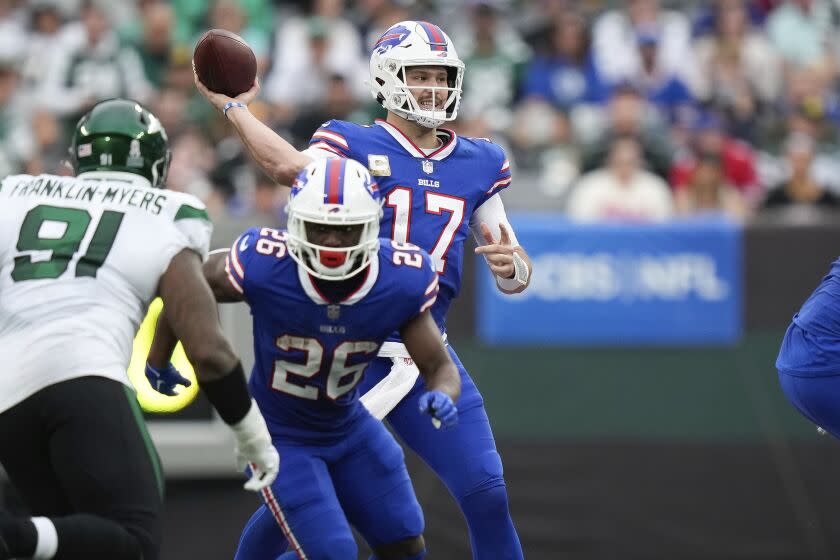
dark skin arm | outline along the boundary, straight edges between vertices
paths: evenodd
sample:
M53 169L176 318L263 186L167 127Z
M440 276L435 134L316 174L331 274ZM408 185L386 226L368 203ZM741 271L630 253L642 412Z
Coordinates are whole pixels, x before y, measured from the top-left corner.
M213 293L205 280L199 255L186 248L174 257L159 282L159 293L163 300L166 314L161 316L149 358L152 365L166 367L177 340L182 342L187 357L193 365L199 382L214 381L227 375L237 365L238 359L221 329Z
M417 366L423 378L427 391L440 391L448 395L455 403L460 395L461 385L460 376L458 370L445 347L439 330L432 317L430 312L426 310L406 323L400 330L401 337L410 355Z
M242 295L234 289L226 277L225 264L225 257L227 250L211 253L202 270L202 274L209 285L214 299L213 306L215 310L215 302L234 302L243 300ZM169 306L165 305L159 316L153 340L147 360L150 365L157 369L164 369L168 364L179 339L173 331L169 317Z
M171 359L172 354L177 344L178 340L171 328L167 315L167 309L164 307L158 317L153 339L147 359L147 363L158 370L162 370L166 368Z

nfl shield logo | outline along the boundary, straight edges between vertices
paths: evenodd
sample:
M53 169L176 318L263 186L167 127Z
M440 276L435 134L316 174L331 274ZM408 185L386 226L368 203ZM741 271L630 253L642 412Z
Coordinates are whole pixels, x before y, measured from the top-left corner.
M424 160L422 163L422 170L427 174L432 174L434 169L432 161L428 160Z
M340 316L340 305L331 304L327 306L327 317L331 320L337 320Z

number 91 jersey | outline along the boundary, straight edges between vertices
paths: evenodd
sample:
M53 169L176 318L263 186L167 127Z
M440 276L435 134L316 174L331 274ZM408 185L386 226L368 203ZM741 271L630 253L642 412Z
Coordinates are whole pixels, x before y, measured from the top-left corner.
M0 353L3 363L0 373L0 411L5 410L46 386L84 375L99 375L130 385L126 372L135 333L172 257L185 248L193 250L205 259L212 230L204 204L189 195L151 187L145 178L130 173L93 172L74 177L20 175L8 177L0 184Z
M307 154L332 154L353 159L368 167L385 200L380 235L419 246L430 254L440 277L440 294L431 312L442 331L445 326L445 317L452 300L458 295L461 282L464 242L469 231L471 214L486 201L511 183L510 166L501 147L487 139L459 137L450 130L438 129L441 146L436 150L424 152L395 127L380 119L372 126L362 126L342 121L333 120L325 123L314 133Z
M285 242L285 232L264 228L247 230L232 246L225 262L230 284L244 296L252 313L255 362L249 384L273 436L322 441L337 438L364 409L358 400L357 386L368 363L375 358L380 347L389 335L432 306L438 293L438 280L428 255L417 247L381 240L378 253L360 274L366 275L359 288L340 301L328 301L328 296L320 292L308 273L289 256Z

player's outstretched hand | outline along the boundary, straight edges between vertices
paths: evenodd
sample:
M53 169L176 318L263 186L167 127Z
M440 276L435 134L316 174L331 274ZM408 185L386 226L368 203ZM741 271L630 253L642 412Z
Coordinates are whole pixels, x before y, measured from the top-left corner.
M475 253L484 255L491 270L495 275L504 278L513 278L515 271L513 257L514 247L511 241L509 233L504 224L499 224L500 228L500 240L495 240L487 224L482 222L480 225L481 232L486 244L476 248Z
M159 370L147 363L145 369L145 374L151 386L159 393L169 396L175 396L179 394L175 391L176 386L181 385L185 387L191 386L191 381L181 375L181 374L170 362L165 369Z
M233 101L237 101L242 103L247 106L255 99L259 92L260 88L259 83L259 79L256 77L254 83L249 90L233 98L221 93L214 92L208 89L199 79L193 68L194 82L199 91L218 111L222 112L227 103Z
M426 413L432 416L434 422L435 419L446 428L456 425L458 420L458 410L451 398L446 394L440 391L429 391L424 393L419 397L418 404L421 413Z

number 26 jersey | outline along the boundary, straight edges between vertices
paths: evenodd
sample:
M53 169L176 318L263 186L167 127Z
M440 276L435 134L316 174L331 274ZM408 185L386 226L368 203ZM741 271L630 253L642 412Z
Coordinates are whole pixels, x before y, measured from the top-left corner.
M248 383L273 436L322 442L338 438L359 414L367 414L359 402L357 386L369 362L375 358L381 345L389 335L432 306L438 293L438 279L428 255L418 248L381 239L378 253L361 273L365 277L358 289L340 301L331 301L318 288L308 273L289 256L284 232L268 228L247 230L232 246L226 260L228 280L244 297L252 313L255 363Z

